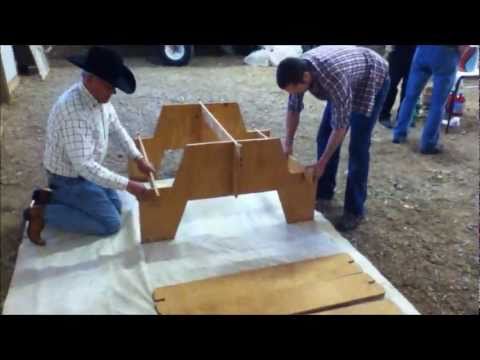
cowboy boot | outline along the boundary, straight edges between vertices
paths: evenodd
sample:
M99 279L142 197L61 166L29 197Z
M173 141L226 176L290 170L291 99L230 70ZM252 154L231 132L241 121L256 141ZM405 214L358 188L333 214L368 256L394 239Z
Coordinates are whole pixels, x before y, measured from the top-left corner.
M32 200L36 201L35 202L35 205L46 205L50 201L52 193L52 190L48 188L43 188L41 189L37 189L33 192L32 196Z
M44 210L42 206L34 205L24 210L23 216L25 221L29 221L28 222L27 234L31 242L37 245L42 246L46 245L45 241L41 239L41 233L45 225L44 218Z

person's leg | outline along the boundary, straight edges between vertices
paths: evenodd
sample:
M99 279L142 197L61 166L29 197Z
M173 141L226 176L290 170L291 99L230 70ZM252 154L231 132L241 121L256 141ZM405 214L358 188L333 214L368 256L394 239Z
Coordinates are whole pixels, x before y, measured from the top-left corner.
M367 196L367 189L369 169L369 151L371 143L371 138L375 124L378 118L386 97L390 82L387 78L382 88L376 96L374 108L370 117L357 113L352 113L351 120L351 128L349 150L349 158L347 182L345 197L344 210L345 214L350 214L356 217L360 217L364 215L364 206Z
M363 216L364 212L364 204L366 200L367 192L367 184L369 164L369 151L371 140L371 134L375 125L371 120L362 114L354 113L351 117L350 141L349 148L348 174L345 194L344 213L348 213L357 216Z
M389 74L391 82L389 88L383 107L380 114L380 122L383 124L387 119L390 124L391 110L395 102L396 97L398 92L398 86L405 74L405 65L403 59L397 58L402 54L396 55L398 54L394 52L390 54L389 61Z
M453 85L455 80L456 71L459 59L459 53L454 49L450 49L444 46L438 46L437 52L432 59L433 77L432 99L431 104L422 134L420 149L422 153L432 154L439 152L437 146L440 134L440 128L443 110L448 97L449 92Z
M401 73L402 71L402 81L400 97L399 104L401 104L405 97L408 80L411 69L412 62L415 51L409 51L402 54L405 58L403 59L402 68ZM410 126L415 128L415 115L412 115ZM395 124L398 120L399 113L400 109L400 106L398 107L395 119ZM416 113L416 110L412 113L412 114ZM418 99L417 102L418 105Z
M397 123L393 131L393 142L396 143L402 142L407 138L409 124L417 101L431 74L431 70L427 64L426 66L426 61L430 55L430 51L419 45L415 54L412 64L410 74L409 72L405 97L401 104L397 121Z
M120 215L122 212L122 204L117 191L116 190L102 187L102 188L105 192L107 196L113 204L117 210Z
M118 232L121 226L120 217L117 209L114 204L103 189L94 183L85 180L64 178L65 177L54 176L51 180L50 186L53 190L50 202L45 206L44 217L46 225L54 227L62 230L68 232L93 235L109 235Z
M410 72L411 70L414 52L413 54L412 52L411 56L404 60L401 71L402 83L400 97L400 104L404 99L406 94L406 90Z
M317 181L317 191L316 196L317 200L331 200L334 195L336 184L336 177L340 156L340 147L333 155L327 165L323 176ZM321 122L317 136L317 161L321 157L327 145L332 130L330 121L331 119L331 104L328 102L323 114L322 122Z

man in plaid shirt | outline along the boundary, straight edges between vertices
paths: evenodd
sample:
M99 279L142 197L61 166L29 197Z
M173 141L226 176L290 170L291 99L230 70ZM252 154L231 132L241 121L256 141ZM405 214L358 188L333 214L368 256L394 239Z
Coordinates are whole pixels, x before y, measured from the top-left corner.
M54 105L49 117L47 125L44 164L48 174L50 190L45 189L35 192L35 205L25 210L24 217L29 223L27 233L31 241L38 245L46 245L40 235L45 224L69 232L97 235L109 235L117 232L121 225L121 202L115 190L126 190L138 197L145 193L146 188L142 183L133 181L102 166L107 150L110 133L114 135L130 158L135 159L139 169L146 174L154 170L153 166L145 160L120 122L114 108L109 101L116 87L129 94L135 91L136 84L134 76L124 64L120 56L111 50L100 47L93 47L86 56L75 56L68 58L71 62L82 68L82 81L77 83L65 92Z
M347 131L351 128L349 151L348 173L343 216L335 225L339 231L347 231L356 228L365 215L364 204L366 200L369 165L369 151L373 129L384 102L389 86L388 64L383 58L370 49L353 46L320 46L303 54L301 58L287 58L280 63L277 72L277 82L279 87L289 93L284 150L287 155L292 154L295 133L299 123L300 113L304 109L303 101L304 95L307 90L316 98L327 101L317 136L317 163L307 168L314 171L318 180L317 191L317 210L326 211L334 195L338 165L340 157L340 148Z

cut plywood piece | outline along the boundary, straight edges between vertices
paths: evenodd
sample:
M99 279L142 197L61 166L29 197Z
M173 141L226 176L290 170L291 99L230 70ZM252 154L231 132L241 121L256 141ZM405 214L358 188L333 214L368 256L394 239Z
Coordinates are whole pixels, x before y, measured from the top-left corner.
M155 304L158 314L188 314L197 315L202 314L223 315L283 315L308 313L325 309L383 297L384 291L382 287L375 283L369 275L361 273L343 277L327 282L322 281L296 284L279 288L273 291L269 287L241 289L239 292L222 294L209 291L194 293L185 290L177 292L173 289L162 292L163 297Z
M360 269L348 255L343 254L335 256L282 265L256 270L248 271L232 275L159 288L155 290L153 296L158 314L299 314L381 297L384 293L383 288L374 282L369 275L361 273Z
M312 315L401 315L402 313L398 307L391 301L386 299L381 299L383 300L371 301L349 306L337 308L332 310L324 311L311 314Z
M355 263L353 259L347 254L339 254L331 256L278 265L252 270L211 279L207 279L195 281L183 284L179 284L160 288L154 291L153 298L157 301L162 298L164 290L169 288L184 289L182 288L198 291L203 291L205 286L214 288L215 291L224 292L228 292L231 288L232 284L240 283L246 286L253 286L257 287L268 286L273 289L291 282L327 281L335 279L339 277L363 272Z
M152 196L152 185L147 191L147 195L140 200L140 218L142 242L148 242L174 239L187 202L193 200L270 191L277 191L287 223L313 220L316 184L305 178L301 164L284 156L280 138L271 138L268 130L254 131L246 130L237 104L230 103L220 104L206 104L200 103L196 105L168 105L163 107L153 138L137 139L136 143L140 148L143 144L145 152L158 172L164 152L169 149L184 149L183 156L172 186L158 190L160 195L158 199ZM148 177L140 173L133 161L129 161L129 177L138 181L148 182Z

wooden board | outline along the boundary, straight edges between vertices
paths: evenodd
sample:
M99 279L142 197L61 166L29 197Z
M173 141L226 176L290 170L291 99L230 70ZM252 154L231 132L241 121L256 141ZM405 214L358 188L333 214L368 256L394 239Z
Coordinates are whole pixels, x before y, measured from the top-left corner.
M228 133L232 135L235 139L239 140L251 138L248 134L245 127L243 118L238 103L210 103L205 105L211 113L222 125Z
M201 109L203 117L203 119L207 124L214 132L220 141L231 141L237 144L237 142L233 137L214 116L203 103L200 102Z
M288 162L282 151L280 139L276 138L241 140L242 150L241 167L238 163L238 158L234 149L235 144L229 141L192 144L185 146L182 161L178 170L172 187L159 189L160 196L158 200L150 193L154 191L149 189L149 193L140 203L140 210L142 241L146 242L173 239L180 223L187 201L233 195L277 190L287 222L291 223L312 220L314 215L315 184L308 182L302 173L298 172L293 174L288 171ZM152 143L145 141L145 149ZM147 181L148 177L141 180Z
M154 137L142 137L143 144L151 162L157 171L160 169L164 152L169 149L174 150L183 148L189 144L218 141L219 139L212 129L207 125L203 119L201 108L200 104L182 104L178 105L169 105L162 107L154 133ZM139 171L134 161L129 160L128 165L128 172L130 178L141 181L147 181L149 177ZM138 141L134 143L139 147Z
M362 274L359 268L348 255L343 254L330 257L277 266L216 278L197 281L184 284L169 286L156 289L153 295L158 313L163 314L296 314L317 311L335 306L382 297L385 291L366 274Z
M324 281L332 280L342 276L361 273L361 270L351 257L347 254L338 254L331 256L306 260L298 262L277 265L243 272L210 279L199 280L187 283L164 287L155 290L153 296L154 300L159 300L162 296L163 289L175 288L178 289L186 288L203 290L204 285L211 286L212 281L216 291L226 292L230 290L232 283L239 282L246 283L249 287L252 283L259 287L266 285L273 289L279 286L284 286L285 282L308 282L317 280Z
M230 142L215 142L213 143L192 144L185 147L183 158L171 187L163 187L158 189L160 195L158 199L150 188L146 196L139 204L142 241L146 242L173 239L181 220L187 201L199 199L232 195L232 174L230 170L233 162L233 153L231 149L234 145Z
M183 157L172 186L159 189L159 200L151 197L153 190L149 189L146 197L140 201L140 211L142 242L173 239L181 219L187 201L224 196L270 191L278 191L284 214L288 223L313 220L314 214L314 199L316 184L306 178L302 166L293 159L288 159L284 154L280 139L271 137L268 130L246 131L239 109L238 104L229 103L221 104L195 104L163 106L153 138L143 138L144 151L158 172L164 152L169 149L184 148ZM144 182L149 180L147 175L140 173L134 161L129 161L129 178ZM137 147L141 145L137 139Z
M381 299L383 300L372 301L344 307L342 307L331 310L314 313L310 315L401 315L402 313L398 307L393 303L389 300L385 299Z

